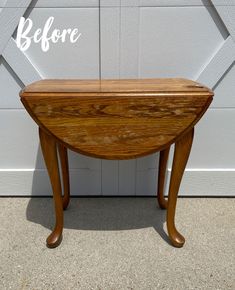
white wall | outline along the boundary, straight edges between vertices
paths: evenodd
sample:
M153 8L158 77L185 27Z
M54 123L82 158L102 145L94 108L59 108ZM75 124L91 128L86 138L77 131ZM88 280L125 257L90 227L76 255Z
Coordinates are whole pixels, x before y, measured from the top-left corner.
M51 191L47 175L39 146L37 128L20 103L18 93L22 86L40 78L133 78L156 77L183 77L195 79L215 89L215 96L213 104L196 128L196 133L193 148L180 191L180 195L235 195L235 155L233 151L235 143L235 65L235 0L170 0L166 1L160 0L76 0L64 1L42 0L34 1L0 0L0 83L1 87L0 110L0 195L49 195ZM156 181L158 161L158 154L128 161L109 161L90 158L70 152L70 162L72 193L78 195L154 195L156 190ZM22 14L33 19L36 28L42 26L50 15L55 17L54 26L59 28L78 27L82 35L76 46L69 43L53 45L48 53L42 52L38 45L33 44L27 52L23 53L16 47L12 37Z

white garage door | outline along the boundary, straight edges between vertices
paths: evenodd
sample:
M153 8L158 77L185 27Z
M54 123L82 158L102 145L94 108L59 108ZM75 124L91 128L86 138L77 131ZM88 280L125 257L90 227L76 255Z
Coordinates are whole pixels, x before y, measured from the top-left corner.
M212 106L196 129L196 134L191 156L184 177L180 193L182 195L235 195L235 156L234 152L235 134L235 0L170 0L166 1L160 0L72 0L68 1L40 0L36 1L22 0L0 0L0 81L1 88L0 103L0 195L49 195L51 190L40 150L36 127L21 105L18 95L19 90L25 85L41 78L105 78L184 77L197 80L214 89L216 94ZM72 193L76 195L155 195L158 160L158 154L129 161L108 161L91 158L70 152L70 168ZM32 44L26 52L20 51L15 44L16 28L22 15L33 19L34 29L42 27L50 16L54 17L53 27L60 28L77 27L82 34L76 45L66 42L62 44L53 44L48 52L43 52L38 44Z

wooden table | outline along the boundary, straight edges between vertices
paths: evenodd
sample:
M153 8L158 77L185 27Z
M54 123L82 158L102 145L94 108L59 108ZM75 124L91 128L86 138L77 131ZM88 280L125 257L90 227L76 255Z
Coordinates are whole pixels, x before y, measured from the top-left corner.
M55 206L56 220L54 229L47 239L47 247L57 247L62 240L63 220L63 209L67 208L70 196L69 189L69 177L67 148L85 155L107 159L130 159L160 151L160 155L157 198L160 207L167 210L167 226L169 237L173 245L177 247L182 247L185 241L184 237L178 232L175 226L175 212L178 193L182 177L190 152L193 140L194 128L209 106L212 100L213 92L204 86L195 82L184 79L128 79L124 80L42 80L27 86L20 92L21 99L27 111L38 125L42 150L52 186ZM168 200L165 199L163 194L166 169L169 151L171 144L175 144L175 149L169 189ZM58 163L57 148L62 166L63 194L62 193Z

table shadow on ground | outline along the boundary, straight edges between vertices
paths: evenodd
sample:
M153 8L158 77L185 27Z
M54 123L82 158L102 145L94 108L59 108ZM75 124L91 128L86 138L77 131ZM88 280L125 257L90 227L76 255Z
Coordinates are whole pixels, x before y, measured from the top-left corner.
M81 197L77 198L71 198L71 199L68 209L64 213L64 228L68 229L89 230L106 231L140 229L142 228L153 227L156 231L165 241L169 243L168 237L164 230L164 224L166 221L166 211L160 209L155 198L131 197L104 197L100 198L94 197ZM54 208L53 199L49 197L39 198L34 197L29 200L26 212L27 220L41 225L52 230L55 222L54 213Z

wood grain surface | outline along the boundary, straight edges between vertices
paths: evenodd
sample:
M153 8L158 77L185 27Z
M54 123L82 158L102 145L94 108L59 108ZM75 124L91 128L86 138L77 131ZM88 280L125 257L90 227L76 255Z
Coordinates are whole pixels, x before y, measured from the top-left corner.
M39 126L55 137L67 147L83 154L95 157L109 159L128 159L146 155L166 148L173 143L196 124L205 112L212 100L213 92L204 86L195 82L184 79L126 79L124 80L42 80L25 87L20 94L22 102L29 113Z
M28 95L32 95L35 93L63 93L79 93L83 92L90 93L88 92L101 93L113 92L120 93L137 93L150 92L155 94L162 93L166 94L173 93L179 93L183 92L193 94L202 94L203 92L207 95L212 95L212 92L206 87L196 82L190 80L178 78L162 78L164 79L158 78L160 79L126 79L92 80L62 79L50 79L38 81L31 84L27 86L22 90L21 94L24 96Z

